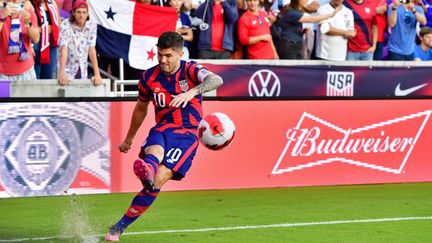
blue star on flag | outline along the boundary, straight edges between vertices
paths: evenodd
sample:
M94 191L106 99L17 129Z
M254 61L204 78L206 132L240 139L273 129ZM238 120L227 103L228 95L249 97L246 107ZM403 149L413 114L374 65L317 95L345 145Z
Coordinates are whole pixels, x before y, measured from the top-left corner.
M105 11L105 12L107 15L107 19L112 19L114 22L114 15L118 13L114 12L113 13L111 6L110 7L108 11Z

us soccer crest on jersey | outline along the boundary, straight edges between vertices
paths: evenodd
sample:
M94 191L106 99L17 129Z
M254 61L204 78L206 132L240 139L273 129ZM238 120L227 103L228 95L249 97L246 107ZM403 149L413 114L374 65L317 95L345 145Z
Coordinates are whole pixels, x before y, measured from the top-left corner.
M187 80L180 80L179 83L180 88L182 92L185 92L189 90L189 86Z

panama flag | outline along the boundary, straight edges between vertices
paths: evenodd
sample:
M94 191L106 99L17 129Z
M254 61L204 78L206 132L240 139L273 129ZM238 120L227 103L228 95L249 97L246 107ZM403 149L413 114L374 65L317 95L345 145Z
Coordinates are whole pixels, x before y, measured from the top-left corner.
M126 0L93 0L89 2L91 6L90 8L91 20L98 24L97 43L97 49L100 54L107 57L116 58L122 58L133 68L145 70L157 64L157 49L156 45L158 36L165 31L174 31L178 17L174 8L141 4Z

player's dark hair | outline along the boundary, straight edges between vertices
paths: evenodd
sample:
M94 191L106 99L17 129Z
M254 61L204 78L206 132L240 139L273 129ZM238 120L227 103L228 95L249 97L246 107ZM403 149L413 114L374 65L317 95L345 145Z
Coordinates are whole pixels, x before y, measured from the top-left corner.
M161 34L158 39L157 46L158 48L165 49L171 48L177 51L181 51L183 49L184 43L183 37L177 32L172 31L168 31Z

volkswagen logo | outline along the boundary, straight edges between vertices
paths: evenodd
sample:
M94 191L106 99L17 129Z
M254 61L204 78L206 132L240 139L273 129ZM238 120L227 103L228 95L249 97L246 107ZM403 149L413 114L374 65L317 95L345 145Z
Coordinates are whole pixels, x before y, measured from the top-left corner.
M279 96L280 94L281 86L280 81L277 75L273 71L266 69L262 69L255 72L250 78L248 87L249 91L249 95L252 97L266 97Z

